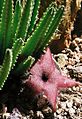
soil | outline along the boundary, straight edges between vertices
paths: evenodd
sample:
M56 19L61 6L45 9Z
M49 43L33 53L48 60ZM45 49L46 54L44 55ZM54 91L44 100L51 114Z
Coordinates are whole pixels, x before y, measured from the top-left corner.
M8 79L5 86L4 87L3 91L0 92L0 119L82 119L82 86L75 87L62 90L59 95L57 99L56 112L53 112L52 108L50 104L47 100L47 98L45 95L41 94L35 97L36 98L31 97L31 90L29 96L29 91L24 84L20 83L23 81L21 79L21 81L17 79L17 80ZM62 75L66 75L74 80L78 81L82 83L82 39L80 38L75 38L71 43L69 48L66 48L59 53L55 55L54 54L54 58L58 63L62 73ZM24 77L23 78L24 80Z

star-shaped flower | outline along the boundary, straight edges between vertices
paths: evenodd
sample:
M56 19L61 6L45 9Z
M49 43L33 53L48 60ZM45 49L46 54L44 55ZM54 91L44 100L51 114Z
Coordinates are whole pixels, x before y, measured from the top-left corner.
M56 107L56 101L58 93L58 91L62 88L73 87L71 86L79 85L79 82L77 82L69 78L66 78L68 77L62 75L58 69L56 64L53 59L52 55L49 48L47 48L47 50L45 54L41 56L41 57L37 62L31 69L30 71L31 75L29 78L28 80L27 78L26 84L32 88L35 92L35 94L40 94L38 93L44 92L44 93L47 97L48 100L51 104L54 111L55 111Z

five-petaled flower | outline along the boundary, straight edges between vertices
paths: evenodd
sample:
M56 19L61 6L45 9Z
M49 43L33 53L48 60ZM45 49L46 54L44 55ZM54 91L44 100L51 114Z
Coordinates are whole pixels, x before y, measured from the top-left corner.
M49 48L47 48L47 50L45 54L41 56L41 57L33 67L31 68L30 73L32 74L29 78L28 80L27 78L26 84L32 88L35 92L35 95L40 93L43 92L44 92L44 93L47 97L48 100L51 104L54 111L56 110L56 101L58 93L58 91L62 88L73 87L71 86L79 85L79 82L77 82L67 77L62 75L58 69L57 66L54 61L51 53Z

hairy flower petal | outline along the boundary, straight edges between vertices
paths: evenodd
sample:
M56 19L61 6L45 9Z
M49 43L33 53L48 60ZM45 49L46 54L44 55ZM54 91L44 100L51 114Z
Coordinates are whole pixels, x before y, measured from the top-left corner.
M41 57L33 67L31 68L30 73L32 74L26 82L27 86L29 86L34 90L35 94L35 95L43 92L44 94L45 95L46 95L48 100L51 104L54 111L55 111L56 107L56 101L58 93L58 91L62 88L73 87L71 86L79 85L79 83L67 77L62 75L59 71L57 67L57 66L54 61L51 53L49 48L47 48L47 50L45 54L41 56Z

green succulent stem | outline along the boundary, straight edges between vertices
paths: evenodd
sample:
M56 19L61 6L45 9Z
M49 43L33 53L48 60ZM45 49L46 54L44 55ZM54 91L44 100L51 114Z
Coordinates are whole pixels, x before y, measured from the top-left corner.
M13 21L12 34L12 38L14 39L16 33L17 27L18 27L21 16L22 12L22 8L20 0L17 0L16 3L15 9L13 17ZM13 40L13 42L14 42L14 41Z
M53 33L55 33L55 29L56 30L58 26L64 11L64 7L62 5L57 11L52 20L50 26L47 31L47 33L46 33L43 41L41 43L40 41L39 48L38 46L36 52L35 50L36 53L35 54L39 53L40 55L40 53L43 49L45 46L46 48L46 46L49 41L50 40L51 40L52 35L53 37Z
M16 65L15 64L19 55L21 52L23 44L24 43L22 39L20 38L16 40L13 45L12 50L13 56L12 67Z
M11 69L12 63L12 50L11 49L7 49L5 55L4 60L2 66L0 70L0 90L1 90L4 84L7 79Z
M27 31L29 27L32 15L34 4L34 0L26 0L25 6L23 10L21 18L19 22L19 23L16 34L15 39L20 38L25 39Z
M0 50L1 56L5 56L4 55L6 48L11 48L12 44L11 37L12 27L12 23L13 9L13 1L11 0L4 0L3 4L1 17L0 28Z
M32 14L32 16L29 28L27 34L27 38L29 34L30 35L34 29L34 27L36 23L36 22L38 19L38 14L40 6L40 2L42 1L39 0L33 0L35 1L34 4L34 8Z
M26 56L32 55L36 50L37 52L38 45L40 48L40 44L45 42L45 37L46 37L48 32L52 26L52 24L53 20L55 23L55 19L56 19L59 21L54 24L53 25L55 27L57 27L58 23L59 25L60 17L58 19L56 18L58 15L61 16L63 15L60 15L60 11L64 11L61 9L62 10L58 10L61 8L58 8L52 3L47 9L43 16L40 20L40 21L32 35L28 38L26 43L24 47L23 46L22 55L28 57ZM50 37L49 36L46 43L49 43L47 42L51 39L50 38L54 32L55 30L56 29L53 30L48 34Z

